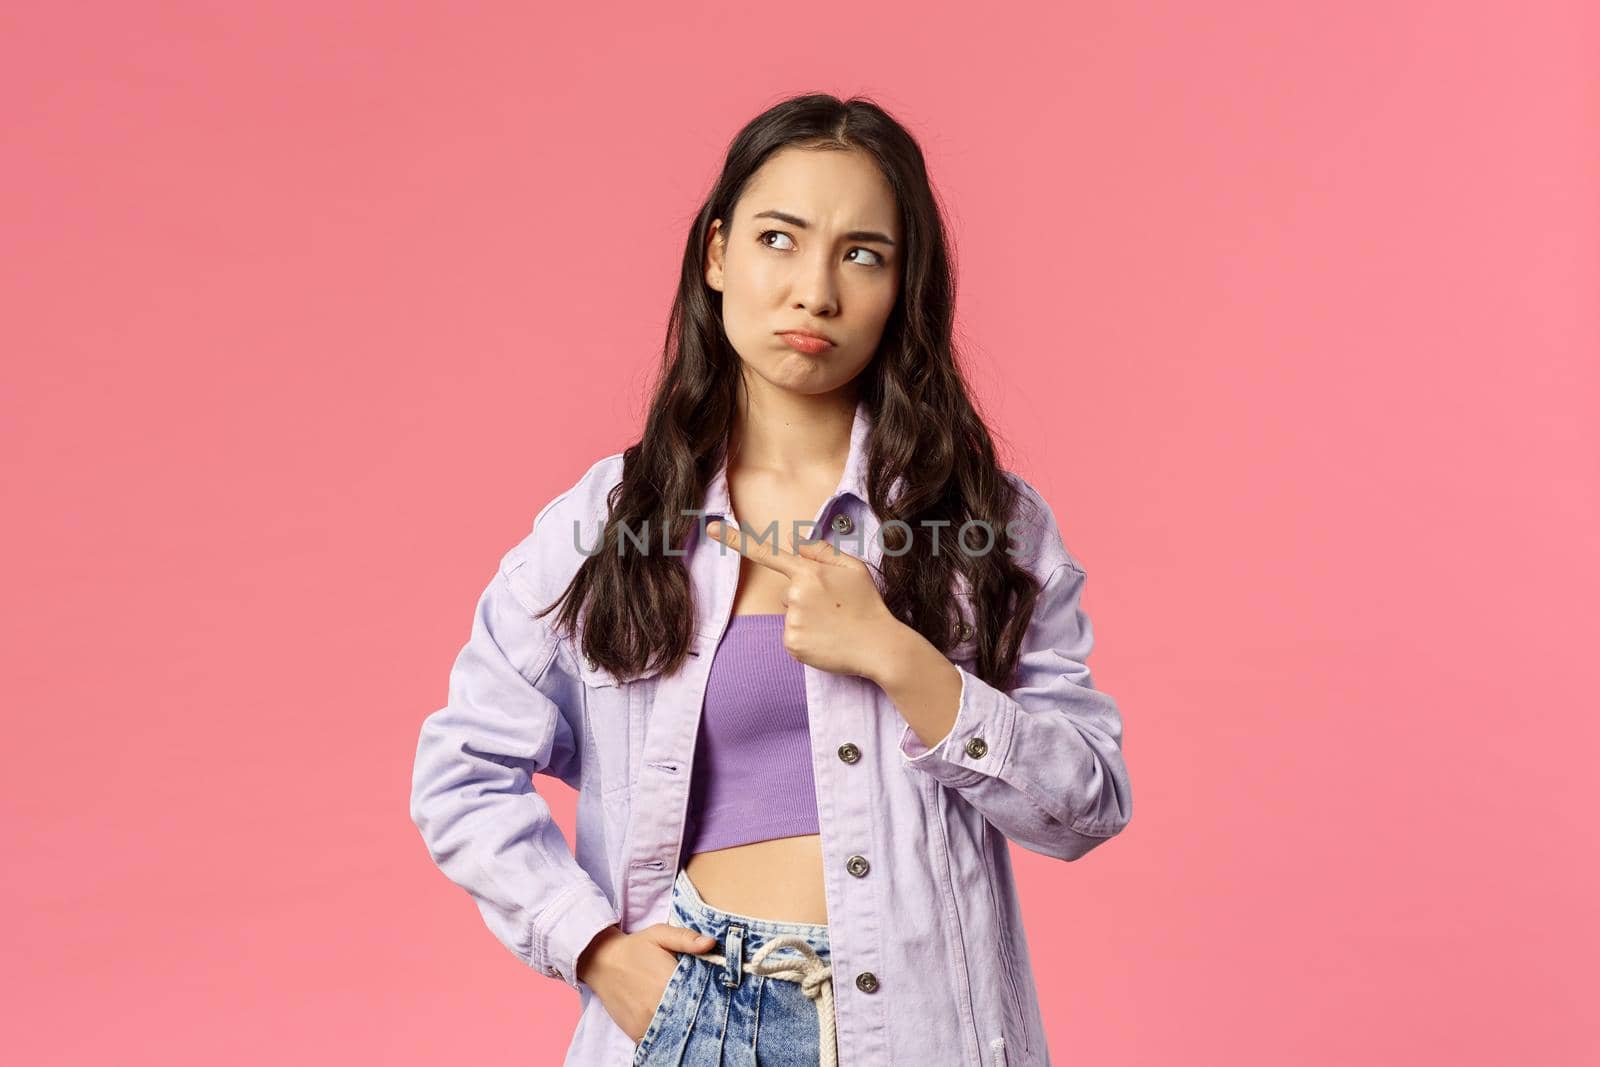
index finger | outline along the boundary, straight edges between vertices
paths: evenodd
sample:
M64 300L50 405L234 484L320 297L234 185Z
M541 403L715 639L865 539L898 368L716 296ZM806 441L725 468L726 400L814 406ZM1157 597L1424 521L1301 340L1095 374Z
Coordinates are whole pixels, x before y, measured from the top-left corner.
M707 533L723 544L733 547L743 556L786 576L791 576L807 562L804 558L792 553L782 553L760 536L751 537L741 528L730 528L726 523L712 519L706 526ZM776 542L776 532L772 540Z

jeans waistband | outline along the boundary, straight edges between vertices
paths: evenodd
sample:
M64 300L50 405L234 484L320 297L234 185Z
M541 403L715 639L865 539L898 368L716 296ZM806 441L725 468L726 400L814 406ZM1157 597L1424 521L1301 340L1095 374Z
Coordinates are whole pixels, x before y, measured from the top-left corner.
M820 1047L820 1067L837 1067L836 1033L831 958L827 924L793 923L757 918L712 907L705 902L681 867L674 883L669 923L713 936L717 944L697 956L719 969L718 980L728 987L739 987L746 973L795 982L817 1006Z

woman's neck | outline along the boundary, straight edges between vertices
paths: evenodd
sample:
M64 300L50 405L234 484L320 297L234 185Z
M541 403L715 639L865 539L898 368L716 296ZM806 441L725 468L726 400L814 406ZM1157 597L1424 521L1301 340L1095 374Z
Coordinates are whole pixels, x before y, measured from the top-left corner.
M852 391L840 390L824 395L804 395L770 388L756 392L742 390L732 429L731 466L741 470L761 470L783 480L807 481L832 475L836 481L848 459L856 402Z

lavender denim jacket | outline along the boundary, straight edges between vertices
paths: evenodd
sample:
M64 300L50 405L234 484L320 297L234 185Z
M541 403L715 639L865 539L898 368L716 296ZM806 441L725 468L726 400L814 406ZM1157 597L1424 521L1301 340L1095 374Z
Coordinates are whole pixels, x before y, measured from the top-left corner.
M1093 643L1091 623L1080 604L1086 573L1066 549L1049 507L1021 477L1007 471L1030 505L1019 518L1023 537L995 542L1031 549L1017 558L1043 582L1012 691L1000 691L975 676L974 616L962 590L956 591L967 637L949 653L963 680L958 714L948 735L930 749L923 745L880 688L864 678L805 668L834 980L840 1067L1012 1067L1050 1064L1006 841L1060 860L1075 860L1126 827L1132 812L1118 704L1094 686L1086 662ZM636 1047L574 971L577 956L599 930L613 922L630 932L666 920L681 847L698 724L709 668L732 607L742 557L706 536L686 548L695 604L693 655L678 672L619 681L531 613L554 601L596 542L621 465L621 453L598 460L574 485L541 508L528 535L504 555L477 604L469 638L450 671L447 704L424 718L415 761L409 812L435 864L471 895L493 935L527 964L578 989L582 1014L564 1060L568 1067L626 1067ZM883 559L876 518L866 501L865 449L871 416L858 405L845 475L815 520L827 540L875 565ZM571 847L532 782L535 772L558 778L578 790L576 842ZM705 513L733 523L724 468L707 488Z

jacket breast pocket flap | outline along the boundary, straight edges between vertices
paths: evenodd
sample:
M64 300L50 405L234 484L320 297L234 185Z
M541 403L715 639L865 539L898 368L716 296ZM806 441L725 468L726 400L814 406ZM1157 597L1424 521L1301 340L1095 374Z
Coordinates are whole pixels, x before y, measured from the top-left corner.
M579 675L584 687L585 723L592 752L598 762L595 775L601 794L608 797L624 793L638 773L634 752L642 745L643 721L651 702L649 695L660 670L648 670L638 675L622 676L598 664L591 664L580 651L577 656Z

